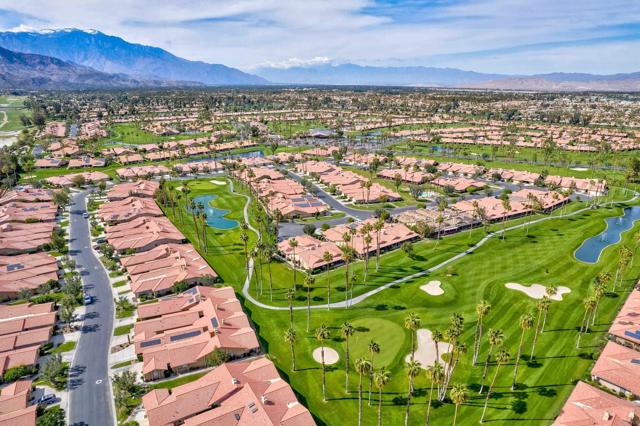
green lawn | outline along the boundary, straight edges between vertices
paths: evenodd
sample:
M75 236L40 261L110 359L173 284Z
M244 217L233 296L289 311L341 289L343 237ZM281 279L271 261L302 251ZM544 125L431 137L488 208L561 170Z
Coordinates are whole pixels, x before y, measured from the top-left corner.
M583 212L570 218L555 219L531 226L528 236L524 229L509 232L505 240L494 238L475 252L428 276L410 280L385 290L348 309L312 310L311 331L326 322L333 336L326 344L338 351L342 359L327 369L328 403L321 402L321 368L311 357L311 352L319 345L311 332L305 333L306 310L295 311L295 324L298 335L296 346L298 372L290 372L289 346L283 340L284 331L289 325L287 311L266 310L245 302L245 309L254 323L264 349L321 424L334 425L357 416L357 376L351 367L351 394L344 393L344 343L339 332L340 324L348 320L361 330L352 338L352 362L357 356L366 354L368 342L374 338L382 348L376 365L388 364L393 379L385 390L383 413L385 424L400 424L403 420L407 381L403 358L409 351L410 336L403 326L405 316L414 310L421 316L424 328L444 330L452 312L462 313L466 321L463 339L469 349L473 344L475 304L483 298L494 306L485 323L485 328L501 328L505 331L507 348L514 357L519 336L518 319L523 312L533 309L534 301L521 293L506 289L503 284L510 282L563 285L573 289L563 302L553 302L546 331L538 341L536 363L521 362L517 391L511 392L509 387L514 361L503 369L498 379L496 392L489 406L487 419L498 424L531 425L546 425L551 423L577 379L585 377L603 341L604 334L638 272L637 266L627 272L622 290L602 301L594 332L584 337L582 349L575 349L576 331L583 314L582 303L596 274L603 270L615 272L618 245L606 249L597 265L581 264L572 255L585 238L602 231L605 226L604 217L621 215L621 206ZM437 244L431 240L415 244L415 258L409 259L400 249L382 256L380 271L376 273L372 259L368 283L356 285L354 293L358 294L393 280L425 269L461 252L485 235L482 228L444 238ZM240 290L245 273L240 230L236 229L226 231L208 230L209 253L204 255L225 282ZM466 383L471 389L469 402L461 407L458 424L473 425L479 421L483 400L477 393L481 368L471 366L468 355L457 368L452 383ZM209 193L220 195L211 205L230 210L229 218L241 220L245 197L227 193L227 187L190 181L191 196ZM287 306L283 294L292 283L292 273L284 264L274 263L272 269L274 280L274 305ZM420 375L412 409L411 424L419 424L424 419L426 379ZM344 267L329 272L333 302L344 299ZM453 405L446 403L433 411L432 425L451 424ZM321 272L311 293L313 304L326 302L326 277ZM418 287L431 279L442 280L445 294L438 297L429 296ZM195 241L190 218L184 217L184 224L167 208L167 214L191 241ZM375 425L375 408L364 404L364 425ZM269 304L267 265L263 267L264 293L258 300ZM307 294L300 288L295 305L305 306ZM350 267L362 278L362 261ZM584 203L573 203L565 209L571 211L584 207ZM523 353L528 354L532 336L529 332ZM631 244L632 232L623 234L624 243ZM486 344L482 346L481 359L486 355ZM500 229L503 224L495 224L491 229ZM256 240L250 232L250 246ZM251 288L252 295L256 293L254 281ZM304 280L298 272L298 283Z
M181 376L177 378L172 380L168 380L163 382L154 384L147 386L147 390L158 389L169 389L192 382L204 376L208 372L198 372L190 374Z
M27 97L19 96L0 96L0 125L4 120L4 115L6 114L7 121L4 125L0 127L0 131L11 131L20 130L24 128L20 120L20 116L24 114L29 117L31 116L31 111L24 107L24 101Z
M129 144L142 144L157 143L165 141L191 139L199 137L208 136L208 133L180 134L173 136L159 136L140 128L137 124L131 123L115 124L109 128L109 137L105 140L114 140Z
M62 353L70 351L74 349L75 349L77 342L73 341L66 341L52 350L51 353Z
M113 336L117 336L126 335L130 332L134 325L135 324L128 324L130 325L125 325L117 327L114 328Z

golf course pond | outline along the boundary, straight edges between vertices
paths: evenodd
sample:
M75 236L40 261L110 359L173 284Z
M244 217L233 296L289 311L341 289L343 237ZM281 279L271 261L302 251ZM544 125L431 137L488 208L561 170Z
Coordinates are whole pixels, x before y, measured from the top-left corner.
M223 217L230 213L230 210L219 209L211 206L210 202L218 196L210 193L210 195L202 195L194 197L193 200L196 204L200 204L204 205L204 210L207 225L213 228L224 230L227 230L235 228L239 225L238 221ZM186 209L190 212L190 208Z
M618 243L621 239L621 234L626 231L632 228L634 224L640 217L640 206L634 206L625 208L622 216L606 218L606 229L598 235L586 239L582 244L575 252L575 257L579 260L586 263L596 263L599 259L600 255L605 248L611 245Z

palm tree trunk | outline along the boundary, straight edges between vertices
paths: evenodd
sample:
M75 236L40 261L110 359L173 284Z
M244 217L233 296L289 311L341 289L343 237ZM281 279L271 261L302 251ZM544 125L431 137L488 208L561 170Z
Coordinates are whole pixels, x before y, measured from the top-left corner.
M524 340L525 330L523 329L521 336L520 342L514 368L514 373L511 388L512 391L515 390L517 374L519 365L519 361L521 356L523 342Z
M349 305L348 296L349 295L348 291L349 283L349 262L346 263L345 274L345 303L348 309Z
M382 426L382 388L380 388L379 391L378 411L378 426Z
M409 391L407 395L407 400L405 416L405 426L408 426L409 415L410 411L410 406L413 388L413 379L414 378L410 377L409 382Z
M376 272L380 271L379 270L380 251L380 243L379 245L380 234L381 233L377 232L376 245Z
M311 313L310 302L310 286L307 286L307 324L306 331L309 332L310 320Z
M295 353L294 344L292 341L290 346L292 361L292 371L296 371L295 357Z
M331 293L331 287L329 279L329 275L328 271L329 269L327 264L325 274L326 274L327 290L327 310L331 310L330 309L331 300L330 302Z
M411 334L411 361L414 361L414 355L415 351L414 344L414 330L410 330Z
M269 285L270 301L274 300L273 299L273 282L271 264L271 258L269 258L268 266L269 274L269 281L270 279Z
M293 255L292 259L293 271L293 286L294 292L296 289L296 262L295 251L295 247L293 247Z
M472 365L475 366L477 361L478 353L478 347L481 326L482 320L483 319L479 318L477 324L475 332L474 340L473 351Z
M541 316L542 311L539 311L538 316L536 323L534 338L533 340L531 353L530 358L531 361L534 358L535 354L535 348L537 341L539 333Z
M455 408L453 422L453 426L457 425L456 424L458 411L458 406L456 403Z
M370 361L371 363L369 379L369 393L368 406L371 406L372 393L373 375L374 369L374 365L373 356L372 356Z
M488 371L488 367L490 360L491 354L492 356L493 345L491 345L490 348L489 352L488 352L484 367L481 382L481 386L478 394L482 394L483 388L484 388L484 384Z
M362 422L362 374L360 374L359 385L359 399L358 422L358 426L361 426Z
M346 343L345 360L345 392L349 394L349 342L349 338L350 337L346 336L345 343Z
M325 364L324 351L324 347L322 344L321 348L322 368L322 389L323 401L327 402L326 401L326 379Z
M546 309L543 317L543 321L541 329L541 333L544 333L545 328L547 319L548 311L548 309Z
M431 383L430 389L428 403L425 418L425 426L429 426L430 420L430 412L432 401L433 384L433 380Z
M480 423L484 423L484 418L486 411L489 399L490 399L493 388L497 377L500 365L499 362L496 367L496 371L495 372L486 397L484 406L482 414L480 421Z

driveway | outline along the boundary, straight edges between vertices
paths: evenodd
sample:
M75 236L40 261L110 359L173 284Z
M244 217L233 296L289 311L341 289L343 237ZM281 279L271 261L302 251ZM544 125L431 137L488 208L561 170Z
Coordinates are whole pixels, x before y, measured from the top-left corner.
M77 426L83 425L94 426L111 426L115 424L113 416L113 405L108 365L108 356L113 325L114 304L108 275L91 248L90 236L88 219L83 218L82 214L86 211L86 199L89 191L73 194L70 218L70 255L76 262L86 292L94 297L94 303L87 306L75 355L70 368L69 379L69 424Z

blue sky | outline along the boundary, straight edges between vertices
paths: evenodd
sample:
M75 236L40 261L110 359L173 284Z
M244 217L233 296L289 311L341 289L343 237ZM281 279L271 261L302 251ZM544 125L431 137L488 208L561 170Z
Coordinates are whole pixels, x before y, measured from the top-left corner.
M161 47L185 58L225 64L251 71L260 66L285 66L351 62L360 64L393 66L414 65L453 67L485 72L524 74L560 71L569 72L611 73L640 71L640 1L636 0L390 0L177 0L169 1L147 0L26 0L21 2L0 0L0 30L32 30L72 27L98 30L136 42Z

